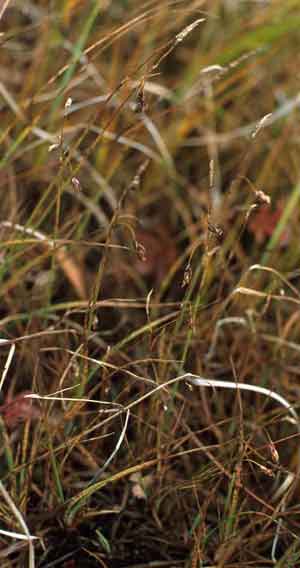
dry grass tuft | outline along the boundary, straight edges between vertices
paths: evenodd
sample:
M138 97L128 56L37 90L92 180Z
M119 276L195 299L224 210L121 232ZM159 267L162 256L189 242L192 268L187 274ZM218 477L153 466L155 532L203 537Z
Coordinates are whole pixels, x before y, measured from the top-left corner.
M3 196L0 215L1 445L0 565L6 568L96 567L113 568L181 567L186 568L296 567L300 561L299 520L299 354L300 348L299 237L299 1L263 2L155 0L145 3L129 0L98 2L25 0L0 3L0 104L1 126L0 182Z

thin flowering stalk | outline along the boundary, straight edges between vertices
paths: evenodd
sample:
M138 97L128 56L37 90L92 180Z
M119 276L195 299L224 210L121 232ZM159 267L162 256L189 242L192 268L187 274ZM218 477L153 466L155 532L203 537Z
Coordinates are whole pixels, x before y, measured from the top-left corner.
M98 471L93 478L89 483L89 485L91 485L97 482L100 478L103 472L106 470L108 466L114 458L121 446L125 436L127 428L130 415L130 411L128 409L127 411L123 428L118 440L118 441L114 449L107 460L106 460L104 464Z
M37 538L30 534L29 530L23 517L21 513L17 508L1 481L0 482L0 492L3 498L4 499L22 528L24 532L24 534L20 536L19 533L4 531L0 531L4 534L13 538L19 538L24 539L28 541L29 551L29 568L35 568L35 557L33 543L31 542Z
M237 317L226 317L228 318L220 319L216 324L211 344L208 352L205 357L207 361L211 359L215 353L216 348L221 329L224 326L228 324L236 324L247 327L249 325L245 318Z
M12 343L7 359L5 365L1 378L0 383L0 393L1 391L6 377L13 358L15 351L15 345L16 344Z
M116 408L105 409L101 409L101 413L106 413L115 412L120 409L120 405L118 403L103 401L99 401L86 398L68 397L55 396L49 395L50 396L45 395L41 395L33 393L25 394L24 398L36 399L39 400L58 401L63 402L61 401L88 403L93 403L107 405L116 405Z
M224 388L236 390L242 390L255 392L266 396L276 401L288 410L298 427L300 432L300 424L298 415L294 408L290 404L284 397L269 389L255 385L230 381L223 381L212 379L206 379L197 375L194 375L190 373L187 373L183 376L186 378L187 382L195 385L213 388Z
M300 434L300 421L296 411L284 397L269 389L255 385L230 381L223 381L212 379L207 379L191 373L184 373L184 374L171 379L158 385L154 388L133 401L126 406L116 412L113 416L109 417L100 423L94 425L86 431L86 434L93 432L125 411L130 410L160 391L165 389L170 386L183 381L197 386L201 386L213 388L227 388L235 390L242 390L256 392L277 401L281 405L288 410L291 415L290 421L297 426L299 432Z
M49 245L50 248L54 248L55 244L54 240L47 237L46 235L39 231L31 228L30 227L26 227L17 223L12 223L11 221L5 220L7 221L1 221L0 226L0 227L11 228L28 235L35 237L37 240L45 242Z
M94 491L95 485L97 487L98 481L102 474L114 458L121 446L125 437L126 432L130 415L130 411L131 410L127 409L124 425L116 445L113 451L105 462L103 466L98 470L96 474L93 478L89 483L86 489L82 491L78 497L75 497L75 501L74 506L72 502L67 512L67 518L69 522L73 518L77 511L86 501Z

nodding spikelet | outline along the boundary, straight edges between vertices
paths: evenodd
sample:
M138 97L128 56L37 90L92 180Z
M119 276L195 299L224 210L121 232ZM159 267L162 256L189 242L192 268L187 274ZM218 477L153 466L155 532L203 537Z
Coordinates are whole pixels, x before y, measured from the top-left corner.
M256 205L270 205L271 203L271 199L269 195L265 193L261 190L256 190L255 193L255 201Z
M189 25L185 27L182 31L175 36L175 44L177 44L181 42L201 23L207 20L205 19L207 18L200 18L196 20Z
M147 258L146 253L146 248L140 242L136 241L135 240L135 244L136 252L138 257L142 262L146 262Z
M190 261L186 266L184 273L183 280L181 286L183 288L188 286L191 281L192 277L192 269L190 263Z
M275 477L275 475L273 471L265 466L259 463L256 463L256 464L261 471L265 474L270 477Z
M277 464L279 463L279 455L277 449L276 449L274 444L272 442L269 447L272 459L273 462Z
M147 159L140 165L136 173L129 186L130 191L131 190L135 190L139 188L141 184L143 174L144 174L150 162L150 159Z
M226 68L222 66L217 64L213 64L202 69L201 71L201 75L218 75L222 73L222 74L226 72Z
M65 110L69 109L72 105L73 101L71 97L68 97L64 106Z
M51 152L52 152L60 147L60 143L53 143L55 144L51 144L48 149L49 154Z
M77 177L72 177L71 181L74 189L77 191L80 191L81 190L81 186L80 182Z
M274 443L271 438L269 434L267 432L268 442L268 448L270 452L273 463L278 464L280 460L279 455Z
M224 236L224 232L223 228L219 225L208 222L208 231L214 235L219 241L222 241Z
M56 142L53 143L48 147L48 151L49 153L52 152L57 149L61 147L62 143L62 141L61 136L59 136Z
M247 222L251 214L258 209L263 206L268 206L271 204L271 200L270 196L261 190L256 190L254 191L255 195L255 199L254 203L250 206L247 212L245 217L245 221Z
M136 95L136 99L134 108L134 112L137 113L142 113L146 111L147 110L147 106L145 98L145 94L144 90L145 84L145 79L143 79L138 90Z
M251 135L252 138L255 138L262 129L270 122L270 118L272 117L272 113L268 113L260 119Z
M173 39L169 48L164 52L162 54L152 67L152 71L153 71L159 67L162 62L163 61L171 54L176 46L180 43L201 23L207 20L205 19L207 18L199 18L186 27L180 32L176 35L174 41Z

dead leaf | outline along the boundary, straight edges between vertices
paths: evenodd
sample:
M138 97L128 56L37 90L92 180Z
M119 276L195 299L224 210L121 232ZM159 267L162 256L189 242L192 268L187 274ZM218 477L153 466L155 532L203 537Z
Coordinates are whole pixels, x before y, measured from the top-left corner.
M132 494L135 498L140 499L146 499L147 497L146 491L153 483L153 476L150 474L144 476L139 472L137 472L132 474L129 478L131 482L133 482L132 490Z
M56 253L56 257L59 263L61 268L64 272L68 279L71 283L76 291L80 299L86 300L87 296L84 277L84 273L79 266L67 251L65 247L59 249Z

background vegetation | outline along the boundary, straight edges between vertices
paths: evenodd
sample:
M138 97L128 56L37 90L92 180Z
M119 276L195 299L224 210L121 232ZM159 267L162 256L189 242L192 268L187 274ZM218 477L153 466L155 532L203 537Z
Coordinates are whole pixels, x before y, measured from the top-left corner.
M176 0L90 0L13 0L0 4L1 48L0 79L1 152L0 157L1 208L0 223L1 420L0 553L2 567L173 567L295 567L300 562L299 520L299 426L296 413L299 396L300 304L299 273L299 135L300 1ZM231 388L204 388L185 372L204 379L232 382ZM267 389L264 393L233 388L238 382ZM264 395L270 390L284 399Z

